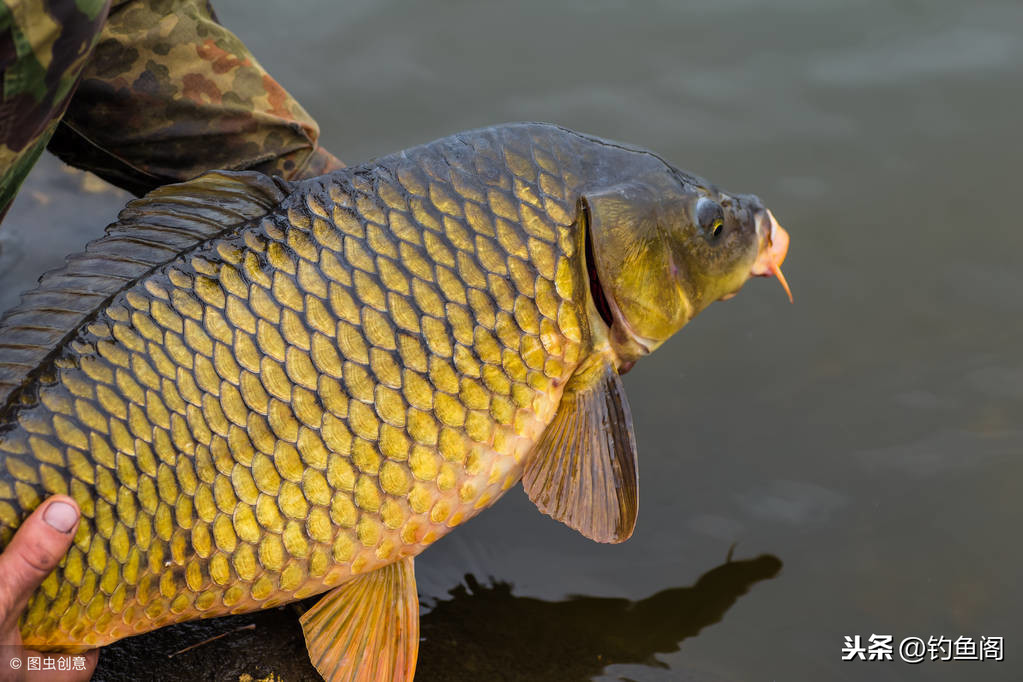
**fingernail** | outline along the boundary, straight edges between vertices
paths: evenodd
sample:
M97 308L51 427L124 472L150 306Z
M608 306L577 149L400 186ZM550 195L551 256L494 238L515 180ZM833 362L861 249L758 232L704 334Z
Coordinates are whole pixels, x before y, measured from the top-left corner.
M44 521L50 526L63 533L68 533L74 526L78 520L78 513L76 509L65 502L56 501L49 504L43 515Z

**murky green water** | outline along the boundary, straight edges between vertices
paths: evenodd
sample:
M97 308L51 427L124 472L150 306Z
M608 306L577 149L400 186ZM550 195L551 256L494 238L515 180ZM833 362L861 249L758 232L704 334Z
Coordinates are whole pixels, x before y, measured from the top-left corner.
M320 121L326 146L351 163L463 129L507 120L544 120L646 146L726 187L760 194L793 236L786 271L797 301L790 307L773 281L753 281L736 300L715 306L626 377L641 450L641 515L635 536L622 546L596 546L538 513L518 491L425 553L416 563L424 603L445 600L424 618L420 679L681 680L1023 680L1019 527L1023 519L1023 237L1019 202L1023 143L1023 6L1011 0L789 1L425 3L383 1L277 3L218 1L220 15ZM36 172L2 229L3 305L112 218L123 196L84 194L51 163ZM1004 662L841 662L843 635L1005 637ZM226 637L192 665L250 652L258 673L274 667L276 629L267 625ZM133 674L109 660L101 677L115 679Z

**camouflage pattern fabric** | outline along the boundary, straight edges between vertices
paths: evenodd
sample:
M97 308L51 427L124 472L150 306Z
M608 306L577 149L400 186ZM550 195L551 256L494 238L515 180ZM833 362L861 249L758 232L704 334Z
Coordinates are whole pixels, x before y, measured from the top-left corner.
M210 4L199 0L27 0L0 0L0 66L3 87L0 108L0 210L4 213L44 146L70 164L86 169L138 195L164 184L186 180L212 168L253 169L294 179L315 176L344 165L317 144L319 129L311 117L259 64L237 37L219 24Z
M76 83L107 16L109 0L46 1L42 0L1 0L0 5L0 118L0 212L5 212L27 174L45 147L67 107Z

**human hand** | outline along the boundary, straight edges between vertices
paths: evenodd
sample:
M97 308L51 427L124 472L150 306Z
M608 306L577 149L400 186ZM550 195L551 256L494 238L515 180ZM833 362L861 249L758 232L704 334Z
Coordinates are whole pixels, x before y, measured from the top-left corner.
M74 501L67 496L57 495L47 499L25 520L0 556L0 682L19 681L48 681L70 682L90 679L98 659L98 649L85 653L85 670L33 672L26 669L27 657L45 655L24 648L19 627L19 618L33 592L57 565L70 546L79 523L80 513Z

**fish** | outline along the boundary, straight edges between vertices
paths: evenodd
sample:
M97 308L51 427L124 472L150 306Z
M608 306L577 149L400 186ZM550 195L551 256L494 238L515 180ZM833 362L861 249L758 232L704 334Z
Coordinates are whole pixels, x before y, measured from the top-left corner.
M638 514L638 463L632 419L621 376L714 301L732 297L751 276L778 276L789 236L757 196L729 193L645 150L548 124L520 122L467 131L299 183L247 171L214 171L130 201L100 239L41 279L0 321L0 549L32 510L51 494L71 495L83 513L70 551L32 596L19 624L27 648L74 653L177 622L264 609L325 593L300 619L311 661L327 680L411 680L419 642L414 556L520 484L539 510L597 542L620 543L632 534Z

